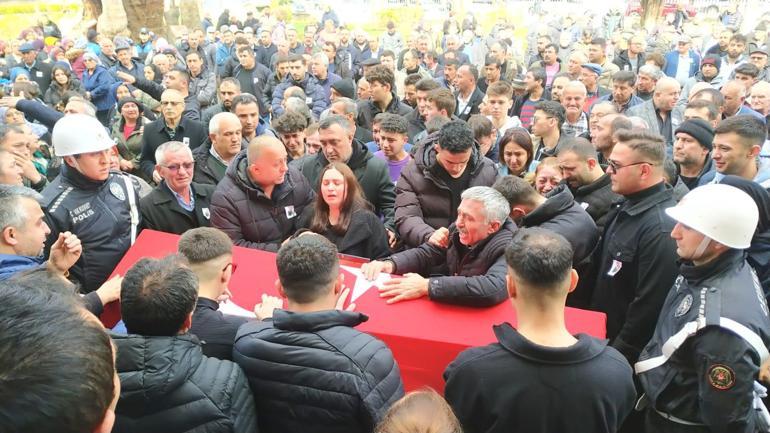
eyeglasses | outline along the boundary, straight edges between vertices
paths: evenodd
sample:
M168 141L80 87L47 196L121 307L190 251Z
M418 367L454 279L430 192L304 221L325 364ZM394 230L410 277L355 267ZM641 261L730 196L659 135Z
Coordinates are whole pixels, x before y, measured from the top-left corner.
M195 162L185 162L187 163L178 164L166 165L162 166L164 167L173 173L174 173L178 172L180 168L184 168L188 172L192 170L194 166Z
M656 165L650 162L644 161L622 165L617 162L612 160L608 160L608 165L607 172L611 171L615 173L616 173L623 168L633 166L644 164L648 164L653 166Z

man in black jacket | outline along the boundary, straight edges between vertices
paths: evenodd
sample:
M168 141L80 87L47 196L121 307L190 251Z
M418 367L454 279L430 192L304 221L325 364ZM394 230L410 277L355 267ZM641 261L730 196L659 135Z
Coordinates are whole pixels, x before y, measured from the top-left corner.
M408 114L413 110L409 106L399 101L394 88L395 79L393 71L382 65L377 65L368 69L366 75L366 81L370 84L372 95L371 100L360 102L357 124L362 127L371 130L374 118L378 113L386 112L403 116Z
M641 351L652 335L658 315L667 293L677 274L675 245L669 234L675 223L664 213L664 209L675 205L671 188L663 179L664 141L660 135L643 130L634 129L617 131L618 141L608 159L612 190L624 196L624 200L614 203L607 221L601 244L595 256L597 270L592 299L592 309L607 313L607 335L613 347L617 349L632 363L636 362Z
M258 318L266 320L244 324L238 331L232 356L245 372L255 396L259 415L259 430L263 433L298 432L313 433L329 432L350 433L371 432L390 406L404 394L398 367L391 352L383 342L352 328L368 318L361 313L341 309L348 293L343 288L336 247L324 237L313 234L305 234L284 244L279 251L276 261L279 279L276 283L280 294L287 299L286 309L281 309L281 299L269 297L256 308Z
M596 150L590 142L583 138L575 138L567 142L558 155L558 159L563 179L570 189L576 202L592 217L601 232L607 222L608 213L613 202L618 200L622 197L612 191L610 178L599 164Z
M149 194L140 200L139 205L144 227L160 231L177 234L181 234L192 228L210 225L210 215L209 204L215 185L192 183L194 169L195 164L192 153L188 146L178 141L172 141L162 144L156 151L156 169L162 179L159 185Z
M52 64L40 61L37 57L38 52L30 42L28 42L21 45L19 49L23 61L18 66L23 68L30 74L30 80L38 84L40 92L40 95L44 95L49 88L52 77Z
M206 130L200 122L182 116L185 103L183 95L175 90L169 89L163 92L161 99L162 118L145 125L142 137L142 148L140 160L140 167L147 177L158 183L161 181L159 175L155 170L155 150L162 144L169 141L179 141L186 144L193 150L206 141Z
M548 433L557 431L563 433L614 433L632 410L636 396L630 367L620 353L601 340L582 334L573 336L565 326L564 310L567 294L575 288L578 278L577 272L571 268L573 252L566 238L544 229L529 228L520 230L506 249L505 256L507 263L506 290L517 313L517 327L506 324L493 327L498 342L487 346L468 349L460 354L447 368L444 375L446 381L445 396L467 433L500 433L509 432Z
M574 252L573 264L576 268L587 261L592 253L599 239L599 234L595 223L587 213L574 199L570 191L563 185L559 185L549 193L547 198L540 195L532 185L523 179L516 176L505 176L497 180L493 187L499 191L507 200L511 209L510 216L519 227L538 227L550 230L565 237L570 243Z
M237 49L238 63L233 70L232 76L240 83L241 92L251 94L256 97L259 102L260 115L264 117L269 114L270 102L265 94L265 90L271 73L269 69L256 61L254 51L248 46L242 46Z
M203 343L202 350L204 355L220 359L232 360L233 345L238 328L248 320L243 317L223 314L219 309L221 299L229 297L228 285L236 266L233 260L232 242L228 236L218 229L207 227L202 227L189 230L180 237L178 245L178 253L186 260L188 267L198 276L198 297L192 319L192 324L189 332L197 337Z
M443 236L433 237L422 245L393 255L382 261L373 261L362 266L361 270L369 280L374 280L380 272L402 274L403 278L387 280L380 290L382 296L390 298L387 302L391 303L428 296L433 301L480 307L495 305L506 299L505 284L505 260L503 254L506 246L511 240L516 227L508 217L510 208L505 198L493 188L484 186L470 187L462 193L456 222L445 231ZM433 276L438 269L443 276Z
M193 271L174 257L163 259L143 258L127 271L121 286L121 315L129 335L113 335L117 352L116 365L121 384L121 392L116 411L116 419L113 433L127 433L157 431L184 431L203 430L213 433L252 433L258 430L253 398L245 376L234 362L207 357L202 354L200 340L189 333L198 291L198 279Z
M209 127L210 146L201 145L192 153L195 161L195 165L193 181L197 183L209 184L216 186L225 175L226 171L230 164L241 151L244 146L244 142L242 138L242 124L235 114L228 112L215 114L211 121Z
M473 65L463 65L458 68L456 79L457 89L455 115L462 120L467 121L471 116L480 112L479 108L484 98L484 93L477 87L478 75L478 69Z
M364 144L353 139L353 125L346 117L335 115L330 115L319 124L319 133L322 146L322 152L305 156L291 162L290 166L300 171L314 188L318 187L321 170L330 162L337 161L346 163L354 173L360 184L365 197L372 205L376 214L382 217L389 236L391 247L395 245L394 205L395 201L394 185L390 179L387 163L383 160L375 157Z

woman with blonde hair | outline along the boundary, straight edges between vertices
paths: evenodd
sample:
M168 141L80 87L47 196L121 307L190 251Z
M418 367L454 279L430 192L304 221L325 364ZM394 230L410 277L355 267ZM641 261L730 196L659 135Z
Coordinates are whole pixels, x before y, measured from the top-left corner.
M461 425L448 403L434 390L429 388L409 393L393 404L376 428L374 433L462 433Z

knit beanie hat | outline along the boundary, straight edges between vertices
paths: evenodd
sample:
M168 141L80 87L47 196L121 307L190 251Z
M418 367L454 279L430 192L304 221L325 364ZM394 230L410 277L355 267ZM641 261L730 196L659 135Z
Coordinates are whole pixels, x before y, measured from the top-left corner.
M713 146L714 131L710 124L701 119L694 118L685 121L676 129L675 133L683 132L691 136L703 147L711 151Z
M717 70L719 70L721 66L721 58L716 55L711 54L704 56L704 57L701 62L701 67L706 64L710 64L714 66Z
M352 100L356 100L356 93L355 84L352 79L347 78L338 81L331 85L331 88L339 93L343 96L348 98Z

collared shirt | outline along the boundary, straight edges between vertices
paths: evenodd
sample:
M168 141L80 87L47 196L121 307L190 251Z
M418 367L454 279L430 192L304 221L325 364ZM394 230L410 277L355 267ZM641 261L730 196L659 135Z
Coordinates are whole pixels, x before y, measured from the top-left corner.
M190 192L190 200L189 204L185 202L184 197L179 194L170 188L167 183L163 182L169 190L176 199L179 205L184 209L190 212L194 211L195 206L194 191L192 185L189 186Z
M575 123L571 123L566 119L562 126L561 131L565 136L576 137L588 131L588 123L587 116L585 112L581 112L579 119Z
M457 92L457 108L456 112L460 114L462 114L465 110L473 94L473 91L471 91L466 99L463 99L461 92Z
M659 109L655 109L656 116L658 123L659 131L666 141L666 146L673 146L672 116L673 112L669 111L664 119L661 117Z
M213 145L210 148L210 153L216 160L220 162L225 166L229 166L229 163L224 160L218 153L215 149Z
M689 78L690 68L692 60L689 53L683 55L679 55L678 63L676 72L675 79L681 83L683 83Z

